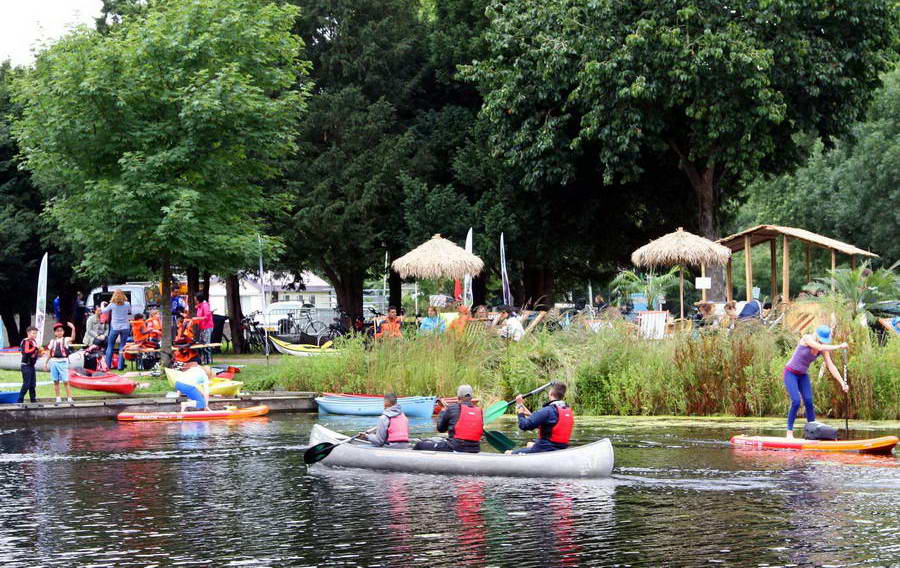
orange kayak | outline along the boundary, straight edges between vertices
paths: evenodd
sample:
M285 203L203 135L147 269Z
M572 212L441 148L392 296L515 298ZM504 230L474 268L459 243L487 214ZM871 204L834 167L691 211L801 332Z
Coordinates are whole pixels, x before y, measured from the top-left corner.
M799 439L791 439L780 437L738 435L731 438L731 445L737 448L750 449L771 449L830 452L854 452L872 454L884 454L889 455L898 442L898 436L885 436L877 438L857 440L824 441Z
M249 407L233 410L178 412L123 412L117 415L117 420L122 421L178 421L201 420L241 419L261 416L267 414L270 409L265 405Z

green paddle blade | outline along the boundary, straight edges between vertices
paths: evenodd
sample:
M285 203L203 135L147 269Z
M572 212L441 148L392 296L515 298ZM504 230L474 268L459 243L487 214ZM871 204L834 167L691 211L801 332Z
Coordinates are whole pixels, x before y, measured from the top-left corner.
M484 431L484 435L489 444L500 452L503 452L514 449L518 444L500 432L496 431Z
M498 401L485 410L484 415L483 423L487 424L497 419L505 413L510 404L504 401Z
M336 445L328 442L322 442L311 447L304 452L303 459L306 465L311 465L321 460L329 455Z

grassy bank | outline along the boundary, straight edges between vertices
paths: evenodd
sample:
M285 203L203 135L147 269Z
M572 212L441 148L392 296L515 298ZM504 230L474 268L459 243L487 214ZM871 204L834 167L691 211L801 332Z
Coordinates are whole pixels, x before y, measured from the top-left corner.
M342 342L339 355L301 358L284 357L270 369L248 368L242 377L250 391L277 388L323 392L331 391L377 393L392 391L402 395L454 395L457 384L471 383L480 397L487 402L510 398L514 393L527 391L551 379L565 381L570 387L570 400L581 414L608 415L687 415L780 416L787 412L788 401L782 384L782 369L797 341L797 336L750 326L729 333L717 332L658 341L643 340L617 326L597 333L579 332L538 333L519 343L509 343L485 334L471 334L458 339L448 337L414 337L367 346L358 338ZM900 341L896 337L882 347L868 331L860 328L852 332L849 371L851 385L850 412L854 418L873 420L900 420ZM819 378L820 361L811 368L817 410L826 415L844 416L844 396L829 375Z

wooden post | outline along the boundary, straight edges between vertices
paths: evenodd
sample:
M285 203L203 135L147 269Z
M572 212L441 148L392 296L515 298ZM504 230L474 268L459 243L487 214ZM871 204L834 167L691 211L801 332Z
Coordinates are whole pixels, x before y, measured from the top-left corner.
M805 250L805 282L808 283L811 281L811 244L806 243Z
M683 321L684 317L684 279L683 268L680 267L680 317Z
M729 258L726 268L726 301L730 302L733 298L733 277L732 266L733 268L732 258Z
M831 266L832 272L831 285L831 289L833 293L835 289L835 282L833 273L836 269L836 249L831 249Z
M789 238L785 235L783 238L783 252L782 275L782 300L785 304L789 302L790 284L790 255Z
M703 302L707 302L707 291L704 287L701 292L701 298ZM706 269L705 264L701 264L701 277L706 277Z
M753 283L752 270L752 259L750 239L749 235L744 235L744 257L745 275L746 299L748 302L753 299L752 294Z
M777 278L776 272L777 268L776 259L776 240L773 238L770 242L770 302L774 308L777 285Z
M850 255L850 265L851 269L856 269L856 256L854 255Z

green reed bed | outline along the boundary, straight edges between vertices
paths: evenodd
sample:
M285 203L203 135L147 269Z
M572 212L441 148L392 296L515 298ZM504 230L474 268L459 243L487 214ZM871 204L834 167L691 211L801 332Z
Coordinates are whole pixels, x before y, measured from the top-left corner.
M748 324L732 331L684 335L666 340L643 340L623 326L607 328L598 333L577 331L533 334L520 343L509 343L485 333L472 333L459 338L410 336L400 341L378 342L368 346L359 338L340 342L340 354L302 358L284 357L268 371L257 371L244 377L250 390L277 388L322 392L382 393L390 390L402 395L429 395L454 396L457 384L469 383L486 403L508 398L555 379L570 385L570 400L580 413L602 415L695 415L771 416L786 414L788 403L782 383L782 368L796 344L797 336ZM855 328L850 336L852 352L848 369L851 383L850 416L871 420L900 419L900 339L893 338L883 347L867 329ZM820 361L811 368L817 409L823 414L842 418L845 397L828 375L819 377ZM834 356L840 370L841 355Z

